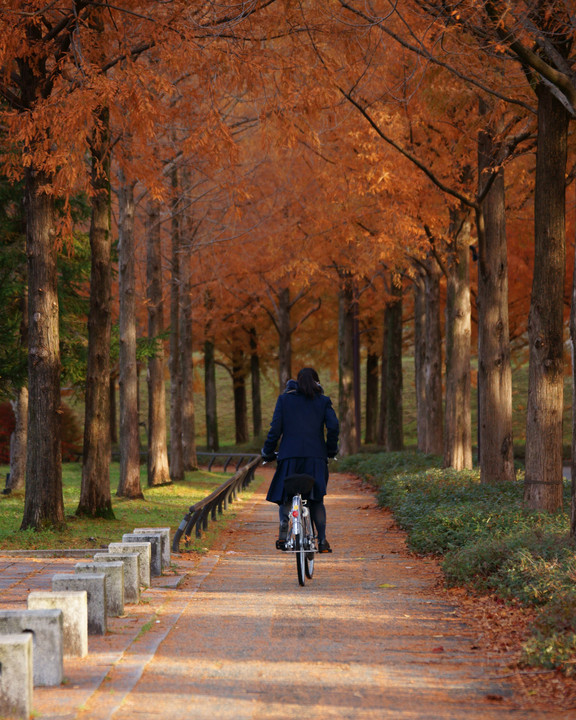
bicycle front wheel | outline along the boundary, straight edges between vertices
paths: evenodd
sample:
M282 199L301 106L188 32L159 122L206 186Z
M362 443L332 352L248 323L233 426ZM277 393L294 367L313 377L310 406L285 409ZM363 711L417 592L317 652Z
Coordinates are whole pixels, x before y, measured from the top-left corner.
M298 579L300 585L304 587L306 576L306 552L305 552L302 534L295 534L295 549Z

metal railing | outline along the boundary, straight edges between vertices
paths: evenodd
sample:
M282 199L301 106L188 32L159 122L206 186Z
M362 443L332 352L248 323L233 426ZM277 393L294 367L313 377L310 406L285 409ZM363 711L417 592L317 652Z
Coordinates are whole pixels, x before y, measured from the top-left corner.
M225 473L230 464L234 464L236 472L245 462L249 462L253 459L259 456L252 453L243 454L237 453L221 453L197 452L197 459L200 465L207 465L208 471L211 471L214 465L222 466Z
M241 458L249 458L249 462L241 468L236 470L235 474L204 499L190 507L174 535L172 546L172 552L179 552L180 541L184 537L185 542L189 542L194 532L196 538L200 538L203 531L207 529L209 519L216 520L218 514L222 513L236 498L238 493L249 485L254 476L254 472L261 462L260 455L245 456Z

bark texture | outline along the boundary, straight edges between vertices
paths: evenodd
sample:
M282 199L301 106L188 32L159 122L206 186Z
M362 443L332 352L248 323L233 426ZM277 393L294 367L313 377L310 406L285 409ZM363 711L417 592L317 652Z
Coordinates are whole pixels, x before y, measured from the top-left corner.
M567 151L568 113L545 85L541 84L537 87L538 105L538 130L535 197L535 261L529 319L529 384L526 435L526 468L524 498L526 507L553 512L562 507L563 336L563 287L565 272L565 178Z
M399 451L403 449L403 415L402 392L403 383L402 360L402 285L391 282L391 294L398 299L386 306L386 322L387 330L386 335L388 344L387 361L387 376L386 385L387 389L386 404L386 449L390 451Z
M136 297L135 275L136 271L134 229L134 185L121 175L119 191L119 343L119 410L120 418L119 437L120 459L120 479L116 495L129 498L143 498L140 480L139 400L139 385L137 355Z
M164 327L163 322L163 313L160 220L159 207L157 201L151 201L148 207L147 218L147 289L148 311L148 338L156 340L156 348L153 356L149 358L148 367L148 486L155 486L165 484L170 482L166 432L166 397L164 377L165 368L162 335Z
M378 407L379 367L379 357L375 352L368 350L366 358L366 386L365 409L365 429L364 440L365 444L371 444L375 443L377 439Z
M287 382L292 376L292 337L291 319L290 314L291 310L290 291L287 286L279 291L278 300L278 315L277 326L279 337L279 372L280 392L282 392Z
M478 251L478 289L477 293L478 331L478 453L482 482L496 482L511 481L515 479L512 425L512 377L510 357L508 306L508 283L504 172L500 167L477 215ZM487 127L479 135L478 146L479 192L483 190L496 159L498 148L495 143L493 128Z
M111 500L109 471L111 455L110 430L110 359L112 286L111 265L110 200L109 172L110 168L108 121L108 111L102 111L100 115L102 129L99 137L94 139L92 150L92 184L93 190L90 232L91 264L90 295L88 326L88 356L85 401L84 439L81 492L76 514L94 517L114 517Z
M440 317L440 280L441 272L437 262L433 257L428 257L426 264L425 284L426 306L426 330L425 379L425 390L427 421L426 429L427 431L424 452L442 456L444 451L443 442L443 403L442 380L442 341Z
M180 358L182 377L182 398L181 413L182 435L182 450L184 469L189 471L197 469L198 465L197 458L195 409L194 398L194 371L193 338L192 295L190 265L192 257L184 252L181 259L182 266L180 336Z
M426 410L425 358L426 354L426 310L425 287L424 279L422 273L415 276L413 292L414 300L414 361L417 426L417 450L425 452L427 440L427 428L428 416Z
M470 355L471 351L471 314L469 269L470 257L470 226L469 211L465 208L451 210L450 236L452 240L448 264L446 312L446 382L444 466L460 470L472 467Z
M254 438L260 438L262 434L262 408L260 378L260 359L258 353L258 349L257 338L255 329L251 329L250 334L250 344L251 352L250 361L251 383L253 433Z
M25 489L26 473L26 457L28 437L28 388L25 386L17 389L11 403L15 419L15 426L10 441L10 477L7 486L11 491L16 492Z
M344 456L357 452L355 418L354 395L354 345L353 341L354 329L354 294L351 286L347 283L339 294L339 330L338 335L339 351L338 355L339 361L339 406L340 438L339 442L340 454Z
M176 200L172 204L171 234L172 240L170 290L170 332L169 355L170 393L170 410L169 414L170 430L170 453L169 458L170 476L172 481L180 481L184 479L184 470L182 436L182 393L183 389L181 351L180 342L181 298L180 289L182 280L181 273L181 259L182 249L180 220ZM172 170L172 187L176 198L178 189L178 171Z
M232 363L232 373L234 406L235 428L235 438L237 444L243 444L248 442L248 419L247 408L246 385L246 369L244 359L244 354L241 348L235 348L233 352Z
M29 310L28 323L29 327L28 380L29 398L28 438L25 504L21 529L37 529L64 524L61 457L61 421L59 319L57 284L57 246L55 240L55 217L53 197L44 190L50 181L39 171L29 167L26 172L25 200L26 204L26 246L28 261Z
M210 340L206 340L204 344L205 391L205 406L206 436L207 450L210 452L218 452L219 448L219 441L217 411L217 396L215 366L215 358L214 343Z

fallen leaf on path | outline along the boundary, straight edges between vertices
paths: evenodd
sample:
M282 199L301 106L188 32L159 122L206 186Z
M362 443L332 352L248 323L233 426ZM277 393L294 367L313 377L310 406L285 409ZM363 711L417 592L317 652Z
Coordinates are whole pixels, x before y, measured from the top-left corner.
M384 583L377 586L380 588L393 588L398 587L394 584L386 583Z

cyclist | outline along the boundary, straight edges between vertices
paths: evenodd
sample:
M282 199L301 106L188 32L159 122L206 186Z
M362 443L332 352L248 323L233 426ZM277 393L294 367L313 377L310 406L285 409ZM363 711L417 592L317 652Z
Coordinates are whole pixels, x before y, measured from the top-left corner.
M338 449L339 423L329 397L325 396L316 370L307 366L298 373L297 380L288 380L284 393L278 397L270 427L262 452L263 459L268 461L277 460L277 468L268 491L267 500L279 505L280 527L276 547L284 551L291 497L286 497L284 490L284 479L295 474L308 474L314 478L314 486L309 498L309 508L318 538L319 552L327 553L332 551L326 537L326 511L324 505L324 497L327 491L328 475L328 459L336 456ZM280 442L277 456L275 452Z

